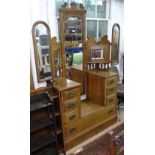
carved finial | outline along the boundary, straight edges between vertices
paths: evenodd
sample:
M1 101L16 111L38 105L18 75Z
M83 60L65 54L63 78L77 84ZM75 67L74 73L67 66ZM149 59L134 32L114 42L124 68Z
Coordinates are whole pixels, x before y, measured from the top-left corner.
M75 2L71 2L70 4L71 8L76 8L77 4Z
M68 4L67 2L63 2L65 3L60 6L63 8L67 8Z
M84 7L82 3L80 3L80 9L84 9Z

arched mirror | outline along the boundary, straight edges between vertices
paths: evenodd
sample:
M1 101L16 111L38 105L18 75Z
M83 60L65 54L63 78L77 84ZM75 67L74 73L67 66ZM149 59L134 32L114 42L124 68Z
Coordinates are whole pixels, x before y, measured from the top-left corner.
M119 51L120 37L120 28L119 23L118 25L117 23L113 25L112 30L112 42L111 57L111 65L114 66L112 65L117 65L119 62Z
M48 81L48 80L52 79L52 76L54 76L54 66L51 42L51 38L49 26L43 21L38 21L34 23L32 27L33 47L34 46L35 59L37 74L38 82Z

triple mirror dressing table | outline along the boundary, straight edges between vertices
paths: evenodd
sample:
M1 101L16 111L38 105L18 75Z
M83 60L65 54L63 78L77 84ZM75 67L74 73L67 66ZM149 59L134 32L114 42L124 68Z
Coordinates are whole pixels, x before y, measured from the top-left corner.
M56 124L59 129L58 140L58 144L61 144L61 149L64 153L89 138L113 124L117 121L116 103L117 99L117 89L118 73L109 70L110 58L110 42L106 38L102 39L107 41L103 42L95 43L91 37L86 43L85 34L85 14L86 12L84 8L81 3L79 10L76 5L73 1L71 4L71 8L68 8L66 2L60 10L60 25L62 25L61 30L61 44L57 43L56 37L49 41L50 48L49 52L50 56L51 72L52 70L51 79L51 86L42 91L46 91L49 97L54 103L55 107L57 107L57 113ZM83 59L81 65L77 66L72 66L70 69L71 73L71 77L67 78L66 68L68 68L67 57L66 51L70 53L71 48L73 48L73 43L76 47L74 48L82 49ZM76 27L72 28L68 23L71 19L76 20L74 23L78 23ZM81 100L81 92L86 94L86 99ZM64 28L67 24L69 25L68 29L66 31ZM69 43L72 43L72 47L68 49ZM72 36L68 36L70 31ZM80 27L81 30L77 29ZM78 42L77 46L75 44Z

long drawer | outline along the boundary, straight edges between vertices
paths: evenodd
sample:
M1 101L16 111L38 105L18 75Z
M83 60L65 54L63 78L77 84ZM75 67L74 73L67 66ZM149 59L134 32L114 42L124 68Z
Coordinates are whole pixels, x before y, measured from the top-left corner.
M77 123L73 123L70 125L66 125L64 129L65 129L65 138L68 138L80 133L81 132L85 130L88 130L89 128L93 128L93 126L99 124L103 121L110 117L111 116L116 115L116 109L115 105L113 105L103 108L103 110L100 110L82 118L78 121L75 122Z

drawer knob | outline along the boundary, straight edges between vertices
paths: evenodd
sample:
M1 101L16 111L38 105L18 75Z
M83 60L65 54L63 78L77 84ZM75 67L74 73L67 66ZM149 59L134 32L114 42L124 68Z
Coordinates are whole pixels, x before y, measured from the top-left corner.
M114 88L110 88L109 91L109 92L113 92L114 90Z
M69 120L74 120L76 117L76 115L71 115L70 117L69 115Z
M109 82L109 86L110 85L114 84L114 80L110 80Z
M75 94L72 92L68 92L67 96L69 97L73 97Z
M75 133L76 132L76 128L74 127L75 128L70 128L69 131L69 133Z
M76 102L70 102L69 104L68 102L67 109L74 109L76 106Z
M113 109L110 109L108 112L109 114L113 112Z
M113 101L112 97L110 100L109 98L109 103L110 105Z

